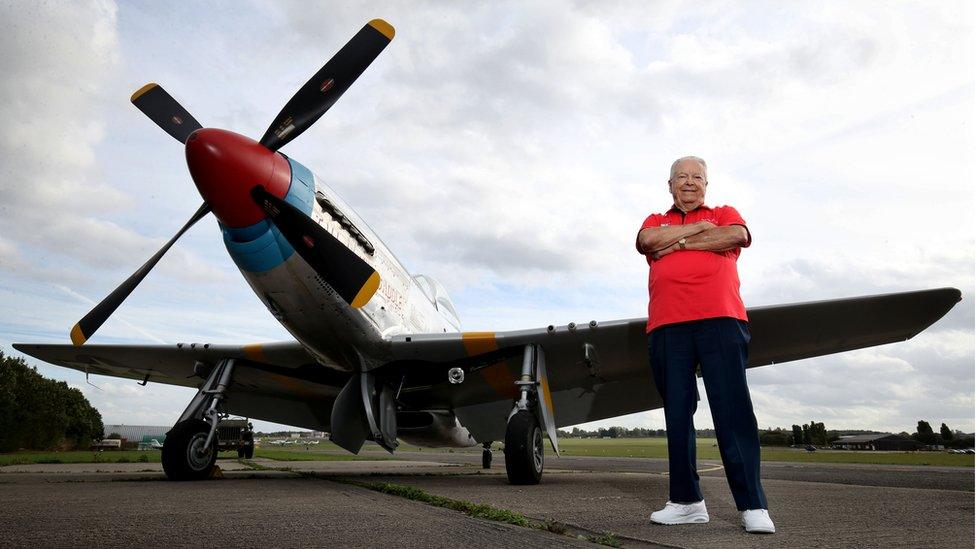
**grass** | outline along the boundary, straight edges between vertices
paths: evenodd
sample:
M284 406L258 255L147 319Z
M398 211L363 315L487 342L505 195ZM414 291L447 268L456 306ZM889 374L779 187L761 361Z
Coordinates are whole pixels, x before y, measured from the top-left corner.
M110 464L123 463L159 463L161 459L161 451L115 450L100 451L82 450L72 451L22 451L10 453L0 454L0 467L10 465L47 464L100 463ZM221 458L237 458L236 450L232 452L222 452L217 456Z
M366 455L358 455L350 454L339 448L324 450L287 449L256 447L254 455L255 458L262 458L280 461L373 461L390 459L384 456Z
M783 447L763 447L761 457L763 461L818 463L841 463L893 465L976 467L976 456L941 452L884 452L821 450L815 452ZM625 457L667 459L667 443L665 438L620 439L560 439L559 444L563 455L574 456ZM48 463L111 463L160 462L160 451L89 451L43 452L25 451L0 455L0 466L19 464ZM282 447L265 445L255 448L255 457L283 461L351 461L396 459L377 446L368 443L360 455L354 455L327 441L307 448L299 445ZM427 453L434 459L440 454L475 453L480 455L481 449L477 447L466 449L432 449L401 445L399 451ZM697 445L697 455L700 460L721 460L714 438L700 438ZM236 458L236 452L223 452L221 458Z
M820 450L815 452L783 447L763 447L761 457L763 461L803 462L810 463L846 463L945 466L974 467L974 455L951 454L943 452L883 452ZM577 456L667 458L667 442L665 438L630 438L626 439L559 439L560 449L564 455ZM721 460L715 438L700 438L697 442L697 455L698 459Z
M535 521L517 512L462 500L457 500L432 494L415 487L382 482L364 482L349 480L340 480L344 482L386 494L404 498L434 506L454 510L476 518L542 530L561 535L570 535L566 526L560 523L549 520L542 522ZM609 533L596 534L579 534L578 539L612 547L620 547L621 543L615 534Z
M350 483L379 492L421 502L438 507L445 508L460 512L472 517L506 523L524 527L536 527L536 524L520 513L516 512L461 500L456 500L431 494L418 488L389 483L369 482L360 482L350 481Z
M80 451L45 452L31 451L24 451L4 454L0 454L0 466L28 464L59 464L82 463L139 463L160 462L160 452L156 451L87 451Z

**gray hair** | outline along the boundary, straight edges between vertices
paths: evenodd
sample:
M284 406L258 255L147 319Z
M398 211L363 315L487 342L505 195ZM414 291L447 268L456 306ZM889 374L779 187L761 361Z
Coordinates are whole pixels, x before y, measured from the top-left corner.
M670 172L669 181L673 179L677 169L677 166L682 162L687 160L691 160L696 162L700 164L704 171L705 180L707 181L707 167L706 162L702 159L696 156L686 156L675 160L671 166Z

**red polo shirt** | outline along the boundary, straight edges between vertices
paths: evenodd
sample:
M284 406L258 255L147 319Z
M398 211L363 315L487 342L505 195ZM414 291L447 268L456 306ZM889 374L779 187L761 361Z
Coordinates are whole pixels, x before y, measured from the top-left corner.
M650 254L645 255L649 268L649 297L647 333L662 325L719 317L730 317L747 321L746 310L739 293L740 284L736 264L741 248L722 252L679 250L669 254L658 260L652 259ZM663 214L653 214L646 218L640 229L708 221L718 226L741 225L746 228L744 220L732 206L722 206L711 208L703 205L686 214L674 207Z

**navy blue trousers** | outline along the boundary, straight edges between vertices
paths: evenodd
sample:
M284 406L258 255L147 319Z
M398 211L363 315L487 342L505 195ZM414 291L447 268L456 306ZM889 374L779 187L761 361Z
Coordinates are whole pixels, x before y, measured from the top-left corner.
M696 445L693 415L697 408L698 395L695 372L696 366L700 365L726 476L738 510L767 509L767 504L760 480L760 449L757 425L747 384L745 371L750 335L747 323L733 318L715 318L658 327L648 335L650 360L655 382L664 401L669 457L670 500L677 503L690 503L703 500L696 465Z

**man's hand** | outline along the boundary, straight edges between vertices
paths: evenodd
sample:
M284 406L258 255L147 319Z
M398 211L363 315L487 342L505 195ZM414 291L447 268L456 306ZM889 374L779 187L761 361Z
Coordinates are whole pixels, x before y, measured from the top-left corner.
M652 252L651 256L653 260L658 260L671 253L687 250L700 251L710 251L719 253L746 245L750 241L746 228L740 225L717 227L710 223L704 221L699 223L712 227L685 239L685 247L681 248L677 242L659 250Z
M661 259L664 256L674 252L680 250L680 246L676 243L663 249L656 251L651 254L652 259L657 260Z
M666 227L651 227L641 230L638 235L638 246L642 253L657 253L673 245L682 238L686 238L716 228L714 224L707 221L700 221L695 223L678 225L674 225Z
M686 239L686 250L722 252L748 245L749 241L749 235L747 229L741 225L728 225L730 226L714 227L711 229L697 234Z

